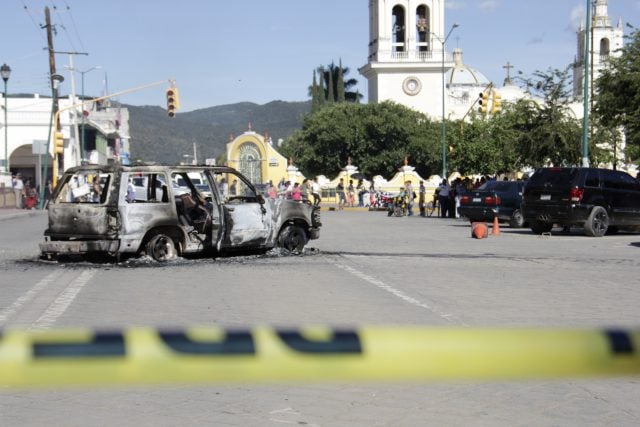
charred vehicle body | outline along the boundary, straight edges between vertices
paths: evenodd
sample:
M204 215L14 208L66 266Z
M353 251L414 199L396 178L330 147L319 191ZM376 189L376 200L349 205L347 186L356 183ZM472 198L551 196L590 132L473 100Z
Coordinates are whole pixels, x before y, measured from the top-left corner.
M66 255L107 255L117 258L145 254L160 262L185 254L196 253L221 254L236 250L267 250L278 246L291 251L301 251L309 240L319 238L320 222L319 208L315 208L308 203L281 199L265 199L250 181L239 172L229 167L205 166L145 166L97 165L72 168L66 171L55 191L48 207L48 227L45 232L45 240L40 246L43 257L51 259Z

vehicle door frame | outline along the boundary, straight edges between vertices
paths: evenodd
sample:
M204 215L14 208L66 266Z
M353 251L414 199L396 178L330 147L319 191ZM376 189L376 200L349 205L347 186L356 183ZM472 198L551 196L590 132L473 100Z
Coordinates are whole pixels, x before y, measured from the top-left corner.
M222 242L222 247L239 248L250 245L254 247L264 247L268 241L271 232L272 224L269 215L270 210L265 207L265 200L252 183L242 174L238 171L233 169L225 169L221 170L213 170L214 178L223 177L229 186L229 194L231 190L230 177L237 178L241 183L241 190L243 185L251 191L252 195L248 196L240 194L230 195L224 201L221 197L225 223L226 223L224 236ZM219 180L215 179L216 185Z
M210 223L211 233L211 240L209 243L212 247L219 251L225 225L224 217L215 182L212 183L208 175L207 170L195 167L197 168L184 169L180 168L172 169L170 174L171 183L175 180L176 176L183 179L192 197L208 201L195 185L188 173L198 173L202 176L204 174L209 182L209 186L212 194L211 202L211 210L209 213L211 224ZM217 225L217 235L213 232ZM176 213L181 216L181 211ZM174 195L174 199L180 196Z

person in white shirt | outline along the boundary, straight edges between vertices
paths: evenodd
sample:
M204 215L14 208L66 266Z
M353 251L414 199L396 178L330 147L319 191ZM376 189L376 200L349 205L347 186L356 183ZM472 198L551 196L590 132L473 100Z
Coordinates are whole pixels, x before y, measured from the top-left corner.
M438 200L440 207L440 213L442 218L447 217L448 212L450 203L449 198L450 187L449 186L446 179L443 179L442 182L438 188Z
M17 209L21 209L22 207L22 193L24 188L24 184L21 178L21 174L19 173L13 177L12 181L12 185L14 190L15 198L15 204Z
M312 194L314 198L314 206L319 206L319 205L321 201L320 190L321 192L320 186L318 182L318 178L317 177L313 179L312 187Z

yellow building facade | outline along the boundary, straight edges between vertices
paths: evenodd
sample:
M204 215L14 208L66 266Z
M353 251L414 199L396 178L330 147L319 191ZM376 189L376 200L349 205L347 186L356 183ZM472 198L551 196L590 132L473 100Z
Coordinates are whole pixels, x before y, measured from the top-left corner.
M272 145L271 140L266 136L261 135L249 129L249 130L240 135L229 142L226 147L227 155L227 165L236 169L246 176L255 184L265 184L272 181L276 186L281 179L287 180L291 180L289 166L286 158L279 153ZM299 177L295 176L296 181L301 182L305 177L301 175Z

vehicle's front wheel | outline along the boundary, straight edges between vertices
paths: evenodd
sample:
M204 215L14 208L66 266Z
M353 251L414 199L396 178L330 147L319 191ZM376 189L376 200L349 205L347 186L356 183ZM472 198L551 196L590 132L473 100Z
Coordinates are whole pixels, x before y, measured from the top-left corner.
M302 227L295 225L289 225L281 230L278 240L278 246L291 252L301 252L306 244L307 242L307 237L306 233Z
M599 206L595 206L592 210L584 225L585 234L592 237L601 237L605 235L607 231L609 224L609 220L607 212L603 207Z
M524 218L521 211L518 209L513 212L513 213L510 219L509 224L511 228L522 228L524 224Z
M177 256L177 252L175 243L171 237L161 233L153 236L146 245L146 254L158 262L164 262L175 259Z
M533 221L531 224L531 229L533 233L538 234L547 233L551 231L553 227L553 224L544 222Z

